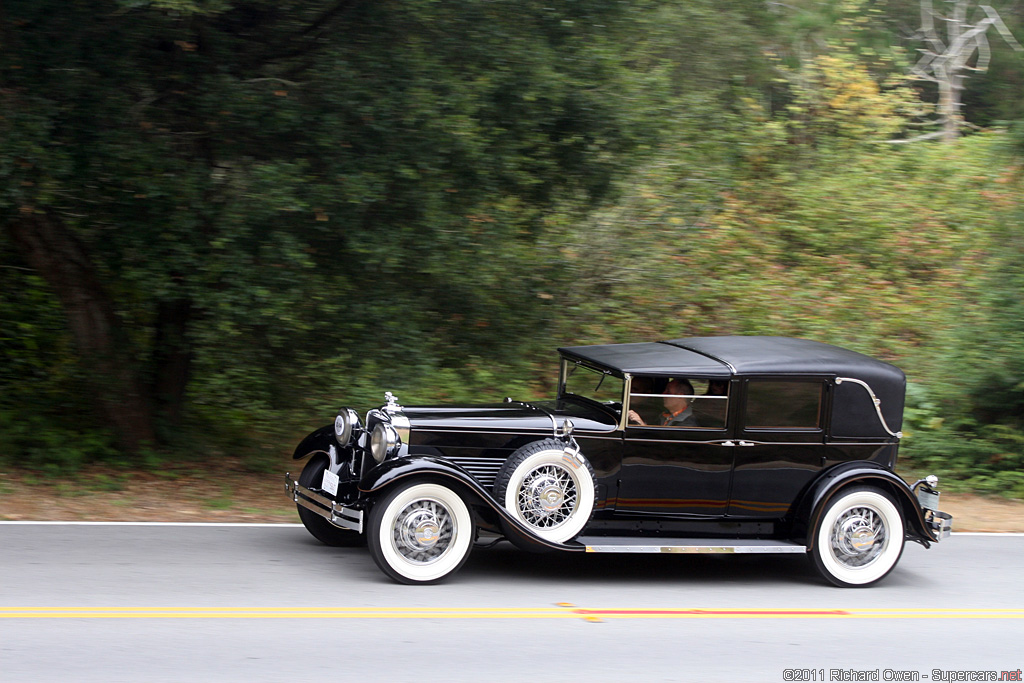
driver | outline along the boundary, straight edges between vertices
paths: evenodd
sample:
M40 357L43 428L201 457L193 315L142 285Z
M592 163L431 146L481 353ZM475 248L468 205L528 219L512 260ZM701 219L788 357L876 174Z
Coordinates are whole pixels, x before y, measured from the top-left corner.
M690 405L694 391L692 386L688 380L677 378L669 381L665 389L663 400L665 411L661 416L660 424L664 426L679 427L699 427ZM632 424L643 426L648 426L640 415L631 409L628 414L628 421Z

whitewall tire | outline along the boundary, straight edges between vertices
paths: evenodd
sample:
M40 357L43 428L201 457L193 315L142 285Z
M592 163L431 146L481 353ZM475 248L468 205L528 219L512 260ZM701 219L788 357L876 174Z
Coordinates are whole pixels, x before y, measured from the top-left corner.
M904 520L897 506L888 495L874 488L858 487L838 493L828 504L814 530L812 556L818 571L833 584L844 587L858 587L870 585L883 578L894 568L901 556L905 540Z
M442 484L414 481L404 485L397 485L374 504L369 516L368 545L374 560L383 571L398 582L409 584L433 583L443 579L460 568L469 556L475 533L472 515L467 504L457 492Z
M544 440L523 447L511 456L497 476L494 488L496 497L513 517L533 531L535 535L552 542L563 543L573 538L582 531L591 518L595 501L595 477L591 464L580 456L573 458L566 455L565 444L556 440Z
M300 520L310 534L326 545L337 547L349 547L363 545L366 537L355 531L335 526L316 513L296 503L297 510ZM330 496L321 489L324 471L328 469L329 462L326 456L321 455L312 457L305 466L297 482L302 486L327 496Z

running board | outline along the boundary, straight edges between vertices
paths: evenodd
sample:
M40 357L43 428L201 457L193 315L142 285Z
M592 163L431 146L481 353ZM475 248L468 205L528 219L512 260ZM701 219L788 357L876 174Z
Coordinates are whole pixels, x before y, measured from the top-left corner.
M599 553L669 553L692 554L723 554L727 553L748 554L807 553L806 545L780 540L735 539L710 538L706 539L680 538L606 537L579 537L575 540L586 547L586 552Z

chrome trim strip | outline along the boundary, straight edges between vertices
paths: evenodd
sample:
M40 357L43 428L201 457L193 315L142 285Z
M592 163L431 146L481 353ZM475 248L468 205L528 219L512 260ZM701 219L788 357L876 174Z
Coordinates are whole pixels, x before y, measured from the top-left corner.
M624 432L628 426L628 416L630 409L630 399L632 395L631 391L633 376L629 373L624 373L624 393L622 403L622 407L619 426L619 430Z
M296 483L294 484L294 492L296 499L299 495L303 496L313 502L330 509L335 503L331 500L304 487Z
M676 396L684 398L697 399L701 400L705 399L728 400L729 396L707 395L702 395L692 394L694 395L677 394ZM631 396L655 398L663 398L669 394L662 393L660 394L651 394L635 393Z
M682 444L705 445L736 446L735 441L721 439L700 441L696 440L674 439L645 439L628 437L624 440L628 442L661 443ZM819 444L810 444L813 445L821 445Z
M839 385L845 382L850 382L862 386L868 393L871 398L880 422L886 432L892 436L898 438L902 438L902 432L894 432L889 428L881 411L881 402L868 384L861 380L853 378L837 377L834 384Z
M710 539L635 538L617 538L585 537L576 540L585 545L587 553L662 553L685 554L803 554L807 552L806 545L778 540Z
M729 368L730 371L733 375L737 375L737 370L731 363L708 352L697 350L683 344L670 342L671 341L662 341L661 343L683 349L704 356L722 364Z
M487 430L478 428L450 429L436 429L416 427L416 434L431 433L440 433L498 435L513 435L546 434L550 432L546 429L525 429L518 431L511 431ZM616 429L614 428L605 432L592 432L582 431L578 429L573 430L573 436L585 436L586 438L611 439L617 440L621 437L602 436L602 435L615 433Z

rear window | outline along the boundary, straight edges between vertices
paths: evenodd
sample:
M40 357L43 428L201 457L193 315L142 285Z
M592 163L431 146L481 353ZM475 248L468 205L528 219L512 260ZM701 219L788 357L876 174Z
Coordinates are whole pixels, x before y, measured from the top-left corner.
M775 428L804 429L820 428L821 403L824 383L820 382L808 382L765 380L750 380L747 384L747 396L745 418L746 429L771 429Z

